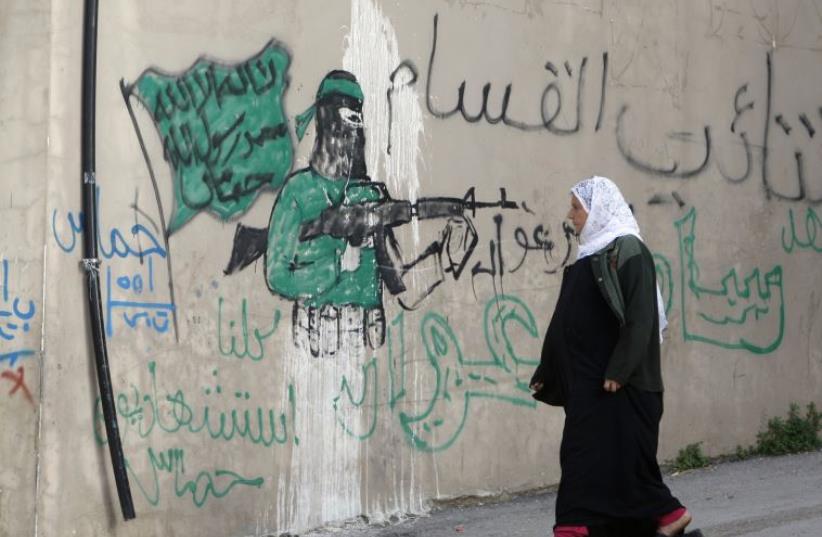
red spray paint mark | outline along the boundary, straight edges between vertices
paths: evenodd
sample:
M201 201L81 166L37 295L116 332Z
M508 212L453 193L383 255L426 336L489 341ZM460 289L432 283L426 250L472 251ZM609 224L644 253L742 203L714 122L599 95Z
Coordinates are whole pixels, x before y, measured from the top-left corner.
M31 393L25 383L24 376L24 370L22 366L19 366L16 374L11 371L4 371L0 374L0 378L9 380L13 383L13 387L8 393L9 397L22 388L22 392L26 399L34 406L35 404Z

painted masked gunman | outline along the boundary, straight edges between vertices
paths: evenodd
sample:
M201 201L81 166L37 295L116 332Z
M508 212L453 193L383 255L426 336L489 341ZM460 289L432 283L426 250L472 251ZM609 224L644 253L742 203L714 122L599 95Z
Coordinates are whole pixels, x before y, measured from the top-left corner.
M292 316L294 343L315 355L332 356L344 345L349 348L365 345L375 349L383 345L385 338L385 317L382 301L383 285L393 296L406 292L403 277L408 271L425 265L435 276L429 285L423 286L416 297L400 304L407 309L413 309L442 282L445 270L458 278L477 241L473 226L465 214L466 200L458 198L424 198L415 202L391 199L383 183L370 181L365 160L365 136L362 111L363 93L355 77L349 72L337 70L330 73L322 80L313 105L297 118L296 134L301 140L311 121L315 124L316 136L308 167L294 172L285 182L274 205L267 231L238 225L227 275L248 265L261 255L265 254L265 277L269 291L294 301ZM404 263L392 229L413 219L447 219L446 230L421 255L409 263ZM447 271L442 265L447 256Z
M134 84L120 84L141 144L142 138L128 98L133 96L150 111L173 175L175 206L167 232L173 233L203 210L225 222L247 212L263 189L279 189L267 229L237 224L230 259L224 271L227 276L264 257L266 285L271 292L293 301L294 342L315 355L333 356L341 348L348 352L359 346L379 347L384 344L386 328L382 299L383 289L396 296L400 307L414 310L451 273L457 280L477 243L477 235L465 211L485 207L517 208L502 197L500 203L476 203L471 188L464 198L419 198L415 201L391 199L383 183L370 180L365 159L366 140L363 122L363 92L354 74L336 69L322 79L311 107L296 119L297 138L302 138L310 124L315 126L315 140L308 167L289 174L295 153L283 104L290 56L274 40L252 60L228 66L201 58L183 74L174 75L148 68ZM392 229L413 220L441 219L446 225L426 247L420 249L415 227L415 258L405 263ZM205 91L199 83L210 79L220 91ZM412 273L414 285L406 289L402 278ZM437 222L427 230L439 231ZM151 160L144 152L151 173Z
M321 81L314 105L297 119L297 135L301 139L312 118L315 122L316 136L309 167L293 173L282 189L271 213L265 257L265 277L270 291L294 300L293 319L295 343L315 354L333 355L342 343L342 338L360 338L373 349L381 346L384 340L385 326L381 284L373 235L365 203L383 201L386 197L381 184L371 182L367 174L364 151L365 137L362 115L363 93L354 76L346 71L332 71Z

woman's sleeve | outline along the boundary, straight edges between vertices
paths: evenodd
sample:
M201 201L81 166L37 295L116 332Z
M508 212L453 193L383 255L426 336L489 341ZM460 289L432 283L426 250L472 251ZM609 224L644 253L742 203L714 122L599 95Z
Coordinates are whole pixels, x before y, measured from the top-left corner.
M656 290L655 269L642 253L630 257L618 270L618 277L625 307L625 323L621 326L618 340L610 359L606 374L606 379L613 380L622 385L626 383L638 366L646 356L649 339L653 337L656 299Z
M531 384L538 382L542 384L542 389L532 395L537 400L553 406L565 406L567 399L567 395L566 382L562 364L558 361L558 357L555 353L552 343L557 343L551 340L552 327L549 326L543 345L540 364L532 377Z
M549 371L550 363L550 354L549 336L547 332L542 346L540 363L534 373L530 382L531 386L536 382L544 384L546 375Z

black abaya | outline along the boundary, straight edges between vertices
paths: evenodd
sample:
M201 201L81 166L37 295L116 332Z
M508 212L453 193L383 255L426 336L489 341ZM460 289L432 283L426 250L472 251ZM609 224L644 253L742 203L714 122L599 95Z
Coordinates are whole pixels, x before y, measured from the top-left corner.
M556 525L583 526L599 526L627 521L644 521L653 520L682 506L663 482L656 458L660 420L663 412L662 393L646 391L627 385L612 394L603 389L608 361L619 337L619 324L594 281L590 257L585 257L566 269L558 302L549 329L549 344L566 395L565 408L566 416L560 453L562 475L557 500Z

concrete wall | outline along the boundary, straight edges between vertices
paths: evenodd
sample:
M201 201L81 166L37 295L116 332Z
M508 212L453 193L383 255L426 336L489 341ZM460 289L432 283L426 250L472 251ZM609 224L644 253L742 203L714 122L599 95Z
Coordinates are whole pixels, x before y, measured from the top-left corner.
M37 491L37 446L43 355L44 252L48 247L46 208L47 146L49 121L50 23L49 1L10 0L0 3L0 176L3 186L0 204L3 224L0 232L0 408L0 536L32 535L35 522L35 502Z
M530 489L557 482L562 411L536 405L526 390L558 290L562 268L574 260L575 244L563 222L571 184L590 174L614 177L631 203L655 258L670 322L663 358L667 389L660 458L671 458L684 444L701 441L710 455L751 443L769 416L784 414L790 402L822 404L822 207L822 102L819 97L822 6L810 0L734 1L583 0L274 2L205 0L121 2L101 2L98 68L97 157L104 306L120 423L138 517L124 524L119 513L96 391L81 270L80 85L82 10L71 2L5 1L1 5L0 172L8 191L3 198L3 333L0 390L0 535L243 536L298 531L362 515L376 521L423 511L432 499ZM296 302L270 276L264 255L243 269L224 274L234 248L258 241L264 249L287 243L290 236L268 235L269 218L286 175L307 165L316 133L313 125L299 142L295 118L311 105L321 79L335 68L353 72L363 88L368 173L396 200L449 196L479 202L461 218L414 221L394 230L405 291L393 295L379 276L358 280L379 299L367 308L352 308L345 292L328 299L311 271L293 285L317 284L317 291ZM369 244L344 255L348 276L369 265ZM238 223L262 231L234 241Z

